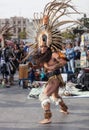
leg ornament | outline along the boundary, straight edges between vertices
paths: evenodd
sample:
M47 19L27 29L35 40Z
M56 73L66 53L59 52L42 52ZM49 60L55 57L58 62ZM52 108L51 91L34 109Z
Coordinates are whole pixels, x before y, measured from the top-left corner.
M57 104L55 105L60 105L61 112L66 113L64 114L68 114L68 108L64 102L63 101L61 97L57 97L59 98L54 98L53 101Z
M59 102L59 103L61 111L62 112L66 114L68 114L68 108L64 102L63 101Z
M51 121L52 114L50 110L50 100L48 96L46 96L43 92L39 97L39 98L41 102L42 107L44 111L44 119L39 123L43 124L47 124L52 122Z
M44 106L48 105L50 109L50 105L47 104L50 104L50 98L43 93L39 95L39 99L41 102L42 107L44 110Z
M52 116L52 114L50 110L46 110L44 114L45 119L50 119Z
M49 108L49 110L45 110L44 117L44 119L39 122L42 124L46 124L51 123L51 120L52 114L50 110Z

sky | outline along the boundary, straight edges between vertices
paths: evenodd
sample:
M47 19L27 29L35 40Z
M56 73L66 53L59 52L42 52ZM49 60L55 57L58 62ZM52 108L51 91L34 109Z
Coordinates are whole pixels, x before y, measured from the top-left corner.
M48 2L53 1L51 0L0 0L0 18L8 18L16 16L22 16L26 18L33 18L33 16L34 12L38 12L39 13L43 11L43 9ZM89 15L89 0L72 0L73 5L74 5L79 12L82 12L87 14L88 17ZM78 15L75 17L78 18L80 17L80 19L83 15L82 16Z

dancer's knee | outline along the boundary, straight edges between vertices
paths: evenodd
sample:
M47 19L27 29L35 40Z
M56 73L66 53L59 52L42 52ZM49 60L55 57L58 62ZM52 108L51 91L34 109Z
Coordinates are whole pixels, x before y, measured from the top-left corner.
M46 107L45 106L49 107L50 110L50 98L46 95L43 93L42 92L39 96L39 100L41 101L42 108Z
M61 97L55 98L57 97L52 97L53 103L54 101L57 106L58 104L59 106L60 102L62 102L62 98Z

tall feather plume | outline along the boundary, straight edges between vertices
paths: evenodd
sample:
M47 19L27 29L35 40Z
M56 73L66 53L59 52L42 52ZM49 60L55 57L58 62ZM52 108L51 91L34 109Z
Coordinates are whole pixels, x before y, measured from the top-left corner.
M70 23L78 23L78 21L71 19L69 19L70 15L72 14L73 17L73 14L77 14L79 13L74 7L71 3L71 0L54 0L46 4L44 8L43 13L40 14L40 16L38 16L38 13L36 13L34 14L34 18L33 22L35 30L34 28L35 33L36 32L34 36L35 38L35 43L32 43L37 45L34 47L38 47L34 50L37 50L39 48L41 40L42 40L42 36L45 35L46 35L47 38L46 45L51 48L56 50L61 49L62 49L63 39L63 37L61 35L61 31L63 26ZM65 16L69 17L68 18L68 20L65 20ZM46 20L46 24L44 21ZM46 15L46 19L43 18L45 18L45 17Z
M5 39L8 34L8 33L12 34L12 28L13 28L17 25L12 26L11 27L9 23L7 23L1 28L0 29L0 34L1 42L1 46L4 47L4 45Z

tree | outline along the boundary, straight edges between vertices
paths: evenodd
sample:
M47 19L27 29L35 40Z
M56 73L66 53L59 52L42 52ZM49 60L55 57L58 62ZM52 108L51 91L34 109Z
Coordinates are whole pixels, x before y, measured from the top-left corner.
M19 32L19 35L20 39L26 39L26 32L24 30L23 32Z
M75 37L75 35L72 30L73 29L69 30L66 30L66 31L62 33L62 36L66 39L71 39L73 41Z

